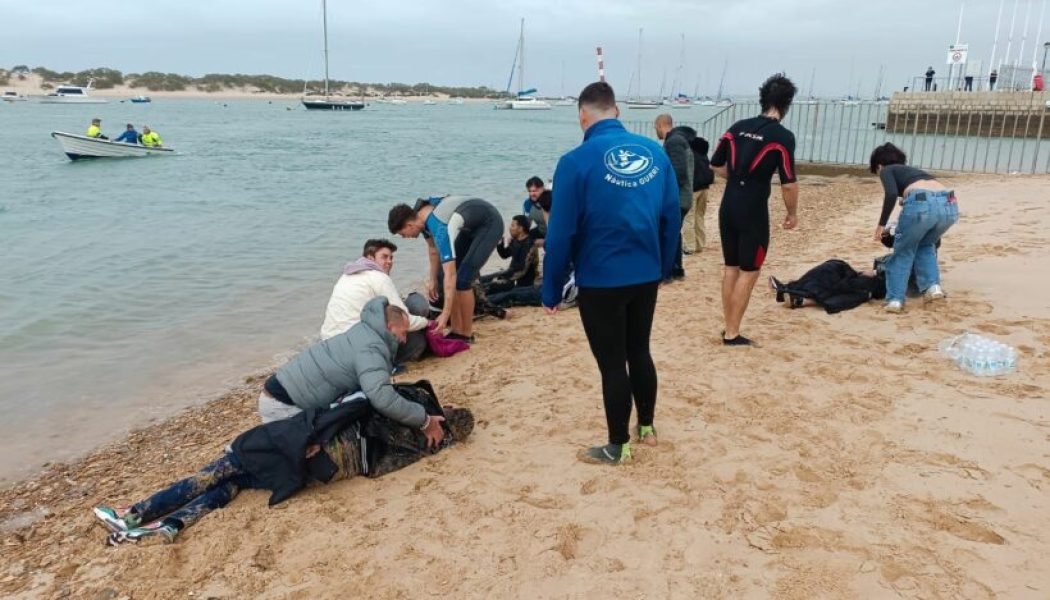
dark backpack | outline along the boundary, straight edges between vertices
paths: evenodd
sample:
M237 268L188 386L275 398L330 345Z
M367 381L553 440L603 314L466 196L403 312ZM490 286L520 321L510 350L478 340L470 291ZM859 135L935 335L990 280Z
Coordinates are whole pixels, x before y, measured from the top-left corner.
M693 186L693 192L706 189L713 183L715 177L710 165L708 156L709 144L705 138L698 136L690 140L690 146L693 151L694 163Z

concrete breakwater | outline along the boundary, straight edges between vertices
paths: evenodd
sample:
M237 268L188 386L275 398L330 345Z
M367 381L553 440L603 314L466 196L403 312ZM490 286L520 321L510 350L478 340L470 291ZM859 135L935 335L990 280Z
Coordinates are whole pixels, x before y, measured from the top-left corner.
M1050 138L1050 93L1025 91L981 92L948 91L944 92L898 92L893 95L887 112L886 131L893 133L972 136L979 137L1014 137L1040 139Z

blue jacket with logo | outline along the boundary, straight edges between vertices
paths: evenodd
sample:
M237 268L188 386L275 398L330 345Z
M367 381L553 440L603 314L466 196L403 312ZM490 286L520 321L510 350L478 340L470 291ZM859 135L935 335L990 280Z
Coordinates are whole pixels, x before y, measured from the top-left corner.
M563 283L561 279L571 262L575 267L576 281L580 287L609 288L659 281L670 276L676 254L681 225L678 184L675 173L663 148L655 141L627 132L619 119L607 119L595 123L585 133L583 143L560 158L555 174L551 213L545 245L543 305L551 308L560 303Z

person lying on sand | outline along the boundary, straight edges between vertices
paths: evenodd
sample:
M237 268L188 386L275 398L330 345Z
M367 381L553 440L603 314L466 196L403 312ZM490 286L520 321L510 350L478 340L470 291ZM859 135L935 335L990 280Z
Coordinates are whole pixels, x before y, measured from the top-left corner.
M825 262L811 269L798 279L785 284L773 276L769 277L770 288L775 292L777 301L792 309L818 305L831 314L854 308L872 299L883 299L886 293L885 274L875 270L857 271L844 261L833 259Z
M474 429L474 417L468 409L447 406L442 409L429 383L423 380L412 385L398 385L398 392L434 415L443 414L444 438L439 444L428 440L419 429L403 426L373 411L361 393L329 409L305 411L294 417L257 426L239 435L219 458L189 477L169 485L145 499L127 507L98 506L92 510L98 522L108 530L106 545L145 541L172 542L182 532L210 512L228 505L242 489L267 489L273 491L268 504L275 505L294 495L311 480L326 483L359 475L375 478L402 468L465 439Z

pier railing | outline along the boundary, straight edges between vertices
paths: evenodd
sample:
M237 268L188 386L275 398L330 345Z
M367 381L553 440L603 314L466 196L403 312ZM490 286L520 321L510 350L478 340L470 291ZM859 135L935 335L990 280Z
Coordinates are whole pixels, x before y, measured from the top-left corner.
M924 169L981 173L1050 173L1050 107L1034 101L1023 107L995 105L979 109L963 106L922 106L899 103L891 110L887 102L803 102L792 106L783 124L796 136L796 161L824 164L867 165L872 150L881 143L892 142L906 152L910 164ZM696 106L688 110L669 110L678 125L688 125L709 141L713 153L719 138L735 121L761 114L759 104L748 102L720 108ZM652 118L655 111L646 111L647 120L635 120L636 115L626 111L624 123L635 133L655 137Z

